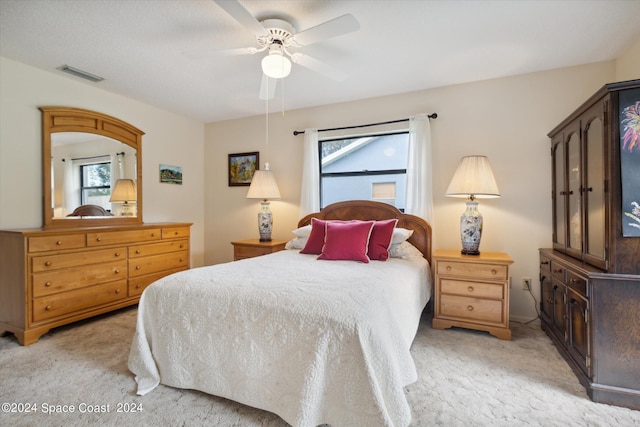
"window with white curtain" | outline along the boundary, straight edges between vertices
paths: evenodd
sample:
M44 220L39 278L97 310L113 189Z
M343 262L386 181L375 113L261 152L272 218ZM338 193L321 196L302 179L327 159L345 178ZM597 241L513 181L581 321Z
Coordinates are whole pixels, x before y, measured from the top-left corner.
M407 170L409 143L409 131L398 132L325 139L318 141L320 169L320 208L336 202L347 200L376 200L391 204L404 212L406 202Z
M109 201L111 193L111 162L99 162L95 163L80 164L80 179L81 205L90 204L101 206L107 210L111 210L111 205Z

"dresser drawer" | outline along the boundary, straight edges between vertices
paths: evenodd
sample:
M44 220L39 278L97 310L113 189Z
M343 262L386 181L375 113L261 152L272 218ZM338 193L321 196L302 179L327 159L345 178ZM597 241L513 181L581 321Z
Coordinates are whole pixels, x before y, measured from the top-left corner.
M167 253L187 250L189 246L189 240L174 240L165 242L155 243L140 245L130 246L128 254L129 258L134 258Z
M567 269L567 280L566 282L569 287L578 292L583 296L587 297L588 296L587 280L571 271Z
M101 264L92 264L75 268L66 269L36 274L32 274L32 296L37 297L45 295L87 287L100 283L122 279L126 279L126 274L127 260L120 260Z
M566 278L566 270L563 266L559 264L554 262L551 267L551 273L553 278L559 280L563 282L565 282Z
M76 249L86 247L86 236L83 232L82 234L71 234L55 236L29 237L28 240L28 252L59 251L57 250Z
M506 265L498 265L466 262L444 261L439 261L437 265L437 273L440 275L449 275L462 276L472 278L488 278L506 280L508 268Z
M550 258L543 255L540 255L540 261L539 259L540 266L540 270L546 272L550 273L551 271L551 260Z
M504 324L504 314L502 308L503 306L502 301L472 298L454 295L449 295L443 294L440 298L440 315L443 317L454 318L460 320L467 320L476 322L480 322L500 324Z
M168 228L162 228L162 239L179 238L184 238L190 236L190 227L172 227Z
M79 310L117 301L126 297L127 293L127 283L125 279L120 281L103 284L35 299L33 301L33 321L36 322L75 312Z
M154 282L166 276L176 272L186 270L188 267L182 267L177 269L166 271L133 278L129 279L128 286L128 294L130 297L135 296L140 296L145 289Z
M133 259L128 261L129 271L129 278L137 277L162 271L175 269L189 266L189 255L188 251L183 251L167 254L155 255Z
M504 293L505 287L501 284L488 283L465 281L449 279L440 279L440 292L447 294L453 294L477 298L489 298L501 300L505 297Z
M112 261L121 259L126 260L127 247L119 247L119 248L95 250L65 254L36 256L31 259L33 273L48 271L65 268Z
M161 229L148 229L123 231L105 232L95 232L87 234L87 246L101 246L117 244L133 243L158 240L161 240Z

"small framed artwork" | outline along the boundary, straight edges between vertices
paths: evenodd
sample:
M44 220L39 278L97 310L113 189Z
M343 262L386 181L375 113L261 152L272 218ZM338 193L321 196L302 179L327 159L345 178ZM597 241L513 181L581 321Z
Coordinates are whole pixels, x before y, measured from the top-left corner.
M182 185L182 167L163 164L160 164L159 168L160 170L160 183L166 183Z
M621 176L622 192L622 231L623 237L640 237L640 194L638 190L640 186L640 88L621 92L619 100Z
M228 154L228 186L250 186L254 172L259 168L259 152L250 152L246 153Z

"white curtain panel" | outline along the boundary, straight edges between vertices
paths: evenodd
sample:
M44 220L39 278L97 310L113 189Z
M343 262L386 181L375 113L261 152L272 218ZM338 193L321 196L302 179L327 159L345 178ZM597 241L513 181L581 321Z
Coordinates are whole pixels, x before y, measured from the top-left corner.
M430 124L428 115L424 114L415 116L410 118L410 128L409 151L407 169L407 195L405 212L423 218L433 225L433 188L432 165L432 154L430 128Z
M300 203L300 217L320 210L319 175L318 129L305 129L304 138L303 163L303 170Z

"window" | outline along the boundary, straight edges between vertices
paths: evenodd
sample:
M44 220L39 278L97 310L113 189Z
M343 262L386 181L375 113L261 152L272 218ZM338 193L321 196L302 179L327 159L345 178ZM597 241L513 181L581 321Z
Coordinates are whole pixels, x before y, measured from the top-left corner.
M319 145L320 173L320 202L321 208L335 202L354 199L363 200L375 200L389 203L403 211L405 207L406 195L406 172L408 157L409 132L397 132L393 133L353 137L348 138L320 140Z
M102 162L100 163L93 163L80 165L80 177L81 205L90 204L98 205L110 211L111 207L109 201L111 190L111 162Z

